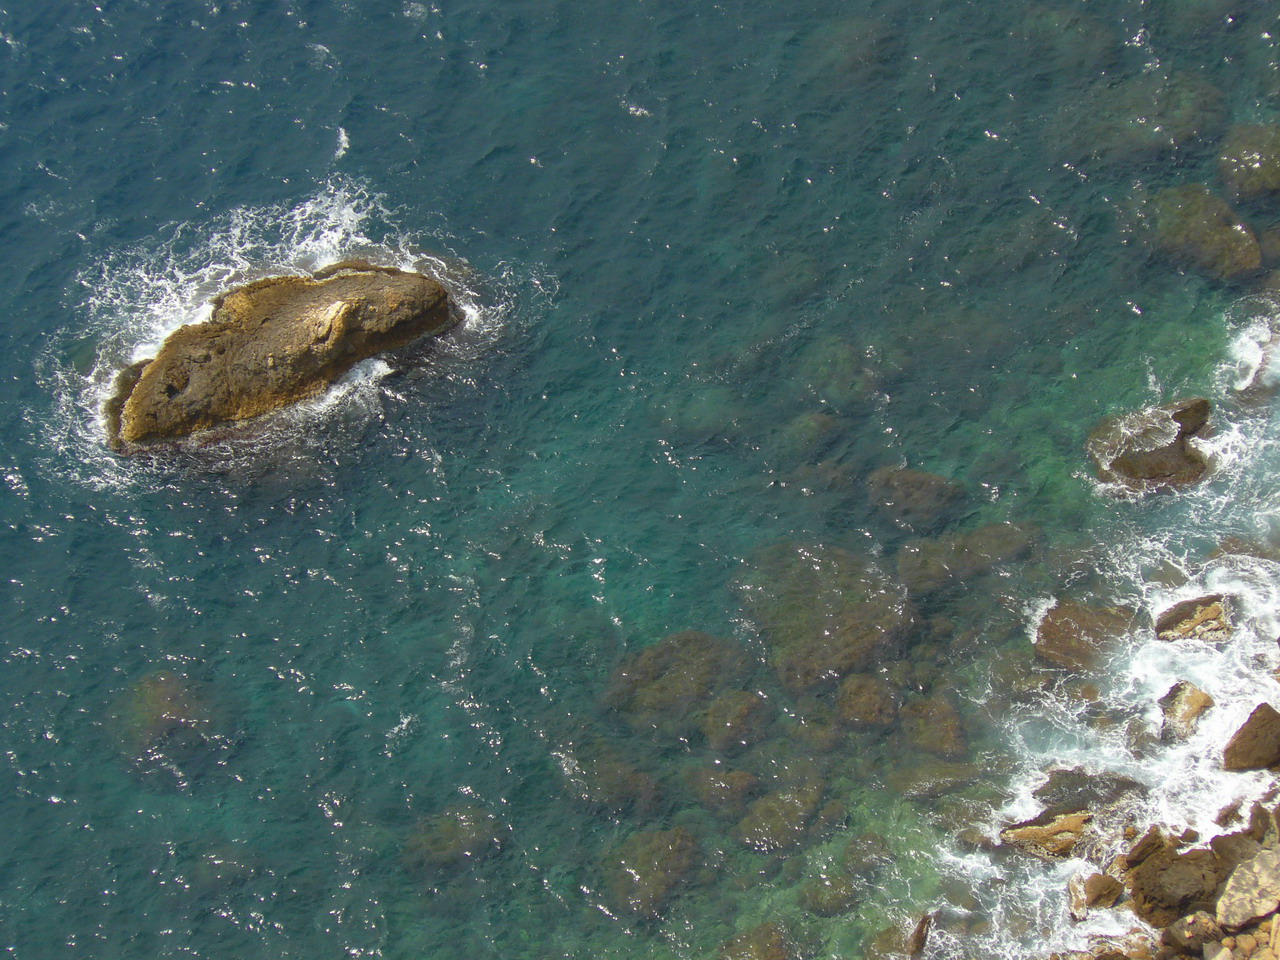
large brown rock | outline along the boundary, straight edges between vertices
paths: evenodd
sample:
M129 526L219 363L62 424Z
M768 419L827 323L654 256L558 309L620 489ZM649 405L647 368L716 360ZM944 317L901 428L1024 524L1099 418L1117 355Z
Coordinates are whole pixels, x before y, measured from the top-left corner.
M1207 433L1211 405L1205 398L1192 398L1106 418L1095 427L1087 442L1087 452L1094 462L1101 480L1120 483L1140 493L1194 483L1203 477L1209 466L1207 459L1190 441Z
M1265 701L1257 707L1224 747L1223 762L1226 770L1242 771L1268 768L1280 764L1280 714Z
M1280 850L1264 849L1251 859L1236 866L1228 878L1217 903L1216 918L1218 924L1229 929L1237 929L1255 920L1266 916L1280 907Z
M108 440L112 448L127 455L148 444L181 439L197 432L238 423L318 395L360 361L451 327L456 319L442 284L424 275L350 260L312 275L269 277L223 293L213 301L213 313L207 322L185 325L170 335L154 358L129 367L117 377L116 394L106 409Z
M1154 829L1137 843L1127 856L1130 867L1125 878L1135 914L1153 926L1164 927L1190 912L1213 908L1217 890L1228 868L1214 852L1209 850L1194 850L1179 854L1176 842Z

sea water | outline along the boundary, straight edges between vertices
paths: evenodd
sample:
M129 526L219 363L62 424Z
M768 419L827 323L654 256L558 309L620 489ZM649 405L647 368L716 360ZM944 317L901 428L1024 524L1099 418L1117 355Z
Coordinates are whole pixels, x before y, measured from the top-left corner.
M0 242L4 617L0 942L11 957L711 957L733 936L774 921L801 956L861 957L884 929L938 911L929 957L1040 957L1136 922L1106 910L1073 924L1064 887L1085 862L1043 863L992 849L979 838L1038 810L1031 793L1056 767L1122 774L1145 786L1128 817L1212 836L1220 809L1264 794L1266 776L1222 772L1217 751L1257 702L1276 700L1278 428L1271 403L1237 396L1262 363L1279 309L1259 279L1223 284L1185 269L1153 245L1144 210L1164 186L1217 182L1215 145L1229 125L1277 120L1277 15L1265 4L1219 0L757 4L642 2L153 2L57 3L0 8L0 142L6 159ZM362 363L323 397L215 443L124 460L105 449L100 412L117 369L147 355L227 286L355 257L439 275L461 307L462 323L427 351ZM835 725L831 689L796 695L778 685L756 596L777 558L853 557L892 584L918 539L1017 527L1024 547L918 601L921 626L908 648L871 665L907 703L941 696L961 717L964 755L940 759L900 724L876 733ZM758 693L775 717L766 740L720 757L697 732L664 739L617 709L617 671L664 637L688 629L727 639L748 658L736 686ZM1101 416L1198 392L1216 403L1212 479L1184 493L1134 499L1095 482L1083 448ZM1230 645L1167 644L1138 629L1080 678L1039 675L1031 640L1040 616L1061 595L1153 611L1210 591L1237 596L1239 631ZM760 785L820 782L822 807L783 850L745 844L738 822L699 803L689 777L714 764L748 769ZM656 917L633 914L610 887L629 837L680 828L698 848ZM964 485L963 504L940 529L909 529L874 508L866 478L883 466L924 469ZM447 871L421 864L421 834L459 807L484 812L496 839ZM1160 695L1185 678L1218 701L1186 744L1153 743ZM637 796L600 801L599 758L625 765ZM824 877L852 891L836 909L812 908ZM1271 228L1275 207L1245 210L1256 230Z

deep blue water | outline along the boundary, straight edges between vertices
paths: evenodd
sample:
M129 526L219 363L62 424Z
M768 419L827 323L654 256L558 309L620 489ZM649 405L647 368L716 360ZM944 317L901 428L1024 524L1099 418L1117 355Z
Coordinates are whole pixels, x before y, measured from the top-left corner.
M1083 438L1102 414L1196 390L1219 394L1258 279L1226 284L1186 271L1155 248L1142 223L1152 192L1177 183L1215 183L1215 144L1230 124L1276 119L1276 15L1264 5L1220 2L802 3L362 2L57 2L0 8L0 304L3 622L0 943L12 957L713 957L722 941L767 921L782 922L805 955L859 957L879 930L931 908L943 911L934 953L1044 954L1070 936L1020 883L1058 883L1026 866L965 862L954 837L1010 802L1029 753L1084 750L1011 738L1009 682L994 664L1029 660L1028 621L1047 596L1115 573L1109 550L1162 537L1180 557L1202 554L1220 535L1269 532L1269 447L1229 475L1257 500L1115 502L1088 480ZM442 271L468 306L468 320L424 363L396 374L369 364L324 403L271 421L263 434L157 459L122 460L105 451L97 415L107 380L228 284L352 255ZM821 548L876 567L892 593L913 539L968 533L1013 524L1025 543L917 602L920 626L905 647L867 666L910 704L941 696L957 710L967 745L947 762L982 768L922 797L902 785L939 758L903 722L872 732L833 725L834 692L785 690L772 669L761 600L788 570L818 569L783 619L837 603ZM630 721L610 677L641 649L684 629L727 638L747 660L727 686L758 692L775 718L765 740L722 758L695 729L671 736ZM823 812L799 814L798 842L774 853L744 844L738 820L701 805L689 777L719 761L758 777L757 796L819 782ZM609 885L619 848L634 834L681 828L699 847L656 919L628 913ZM966 491L944 527L911 530L873 509L866 480L877 467L906 465L950 478ZM484 812L500 839L459 868L415 862L418 832L459 806ZM807 884L843 877L855 893L832 917L806 907ZM593 781L606 762L631 765L621 801ZM852 840L877 845L878 857L847 867ZM1245 211L1259 231L1275 218L1263 203Z

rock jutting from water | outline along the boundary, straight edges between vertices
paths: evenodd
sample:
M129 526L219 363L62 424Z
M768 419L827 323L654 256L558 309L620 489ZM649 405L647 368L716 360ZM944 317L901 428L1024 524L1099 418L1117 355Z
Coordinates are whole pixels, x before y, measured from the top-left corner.
M127 456L155 443L180 440L198 432L239 423L319 395L361 361L448 329L457 321L448 293L438 281L423 274L373 265L363 261L344 261L307 276L270 276L216 296L209 321L185 325L168 336L155 357L129 366L117 376L114 395L105 409L110 448Z
M1211 408L1209 401L1203 398L1192 398L1107 418L1100 422L1088 438L1087 449L1101 480L1121 484L1137 492L1147 492L1188 485L1201 479L1209 469L1208 459L1192 442L1208 434Z

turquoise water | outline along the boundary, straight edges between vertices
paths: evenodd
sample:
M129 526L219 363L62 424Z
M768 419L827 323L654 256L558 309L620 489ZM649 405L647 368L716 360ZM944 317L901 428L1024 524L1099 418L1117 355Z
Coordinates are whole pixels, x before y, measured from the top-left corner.
M1240 411L1221 448L1229 466L1206 494L1140 505L1108 498L1088 479L1083 439L1104 413L1194 391L1224 397L1241 331L1272 312L1251 281L1224 284L1178 268L1142 226L1152 193L1175 183L1216 182L1214 145L1229 124L1275 120L1277 18L1261 3L1024 3L591 4L464 3L57 3L0 9L0 149L4 149L0 472L4 477L3 764L0 941L13 957L713 957L723 941L768 921L783 923L801 955L859 957L884 927L941 908L932 954L1038 956L1069 941L1053 870L974 854L955 837L1016 803L1046 755L1160 774L1090 735L1066 703L1018 700L1006 665L1028 670L1035 611L1064 589L1142 593L1147 560L1199 557L1223 535L1268 535L1274 455L1267 412ZM273 420L254 436L156 459L118 460L103 446L98 409L113 371L148 351L228 284L355 255L440 272L466 307L467 322L423 362L365 365L323 401ZM909 709L885 730L840 725L832 687L780 683L769 645L868 588L900 601L919 537L993 536L1005 545L940 589L912 591L916 625L857 669L882 677ZM618 686L642 649L687 629L723 638L734 654L713 667L715 693L756 692L770 722L748 750L715 750L694 719L637 714ZM629 910L617 865L633 835L679 829L696 844L656 913ZM939 525L899 523L872 504L866 480L877 467L906 465L954 480L965 492ZM756 778L747 799L805 794L778 849L756 849L741 808L725 813L699 796L694 779L718 763ZM439 866L421 851L465 809L482 834L468 857ZM1122 663L1096 679L1120 713L1145 709ZM942 751L930 731L939 697L964 731L959 748ZM837 907L813 908L822 877L849 894ZM1245 210L1259 230L1275 216L1262 205Z

